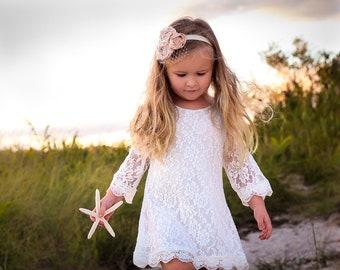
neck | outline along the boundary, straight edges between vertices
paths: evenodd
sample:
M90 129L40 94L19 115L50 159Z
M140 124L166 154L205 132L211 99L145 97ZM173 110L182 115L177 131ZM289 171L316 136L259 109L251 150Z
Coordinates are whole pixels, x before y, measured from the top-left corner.
M205 108L211 105L210 101L209 103L209 98L208 96L200 98L201 99L195 100L185 100L180 98L176 96L176 97L173 98L173 101L176 106L187 109L194 110Z

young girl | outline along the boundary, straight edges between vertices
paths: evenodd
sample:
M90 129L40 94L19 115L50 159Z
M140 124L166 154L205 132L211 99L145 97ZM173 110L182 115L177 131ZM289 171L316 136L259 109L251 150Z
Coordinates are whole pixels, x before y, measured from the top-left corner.
M117 202L124 199L131 204L142 175L148 170L143 202L139 224L139 231L134 256L134 263L139 267L153 266L161 265L164 270L219 269L248 269L247 261L234 223L226 202L223 188L222 169L224 167L231 185L240 198L243 204L252 208L260 231L260 240L269 239L272 232L271 222L264 203L264 197L272 195L272 189L250 153L256 148L256 131L253 123L247 114L241 100L237 78L227 66L214 33L208 24L201 19L181 18L161 31L159 40L147 87L145 101L138 109L130 125L132 145L128 155L114 176L111 185L101 202L100 214ZM104 218L110 219L111 213Z

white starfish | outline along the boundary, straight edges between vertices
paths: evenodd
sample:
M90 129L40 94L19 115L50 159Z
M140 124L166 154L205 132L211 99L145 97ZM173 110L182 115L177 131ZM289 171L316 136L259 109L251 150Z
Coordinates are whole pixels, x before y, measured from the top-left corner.
M102 221L105 227L112 236L113 237L115 237L115 234L112 228L108 222L104 217L115 210L124 203L122 202L124 201L120 201L115 204L111 207L105 211L103 218L99 216L100 206L100 193L98 189L96 189L95 194L95 211L92 211L88 209L83 208L79 208L80 211L95 218L95 220L90 230L87 238L90 239L95 231L100 221Z

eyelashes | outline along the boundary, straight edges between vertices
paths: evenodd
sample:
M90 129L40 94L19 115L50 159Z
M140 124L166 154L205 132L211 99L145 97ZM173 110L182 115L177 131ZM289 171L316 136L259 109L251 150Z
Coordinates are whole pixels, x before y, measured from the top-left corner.
M188 74L182 73L184 74L180 73L175 74L179 77L184 77ZM200 77L205 75L206 74L208 73L206 72L202 73L196 73L196 75Z

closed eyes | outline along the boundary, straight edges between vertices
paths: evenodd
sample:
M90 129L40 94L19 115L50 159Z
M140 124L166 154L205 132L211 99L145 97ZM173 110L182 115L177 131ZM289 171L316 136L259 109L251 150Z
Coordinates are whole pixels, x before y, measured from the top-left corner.
M177 73L175 74L179 77L184 77L188 74L184 73ZM205 72L199 72L195 74L198 76L203 76L207 73Z

